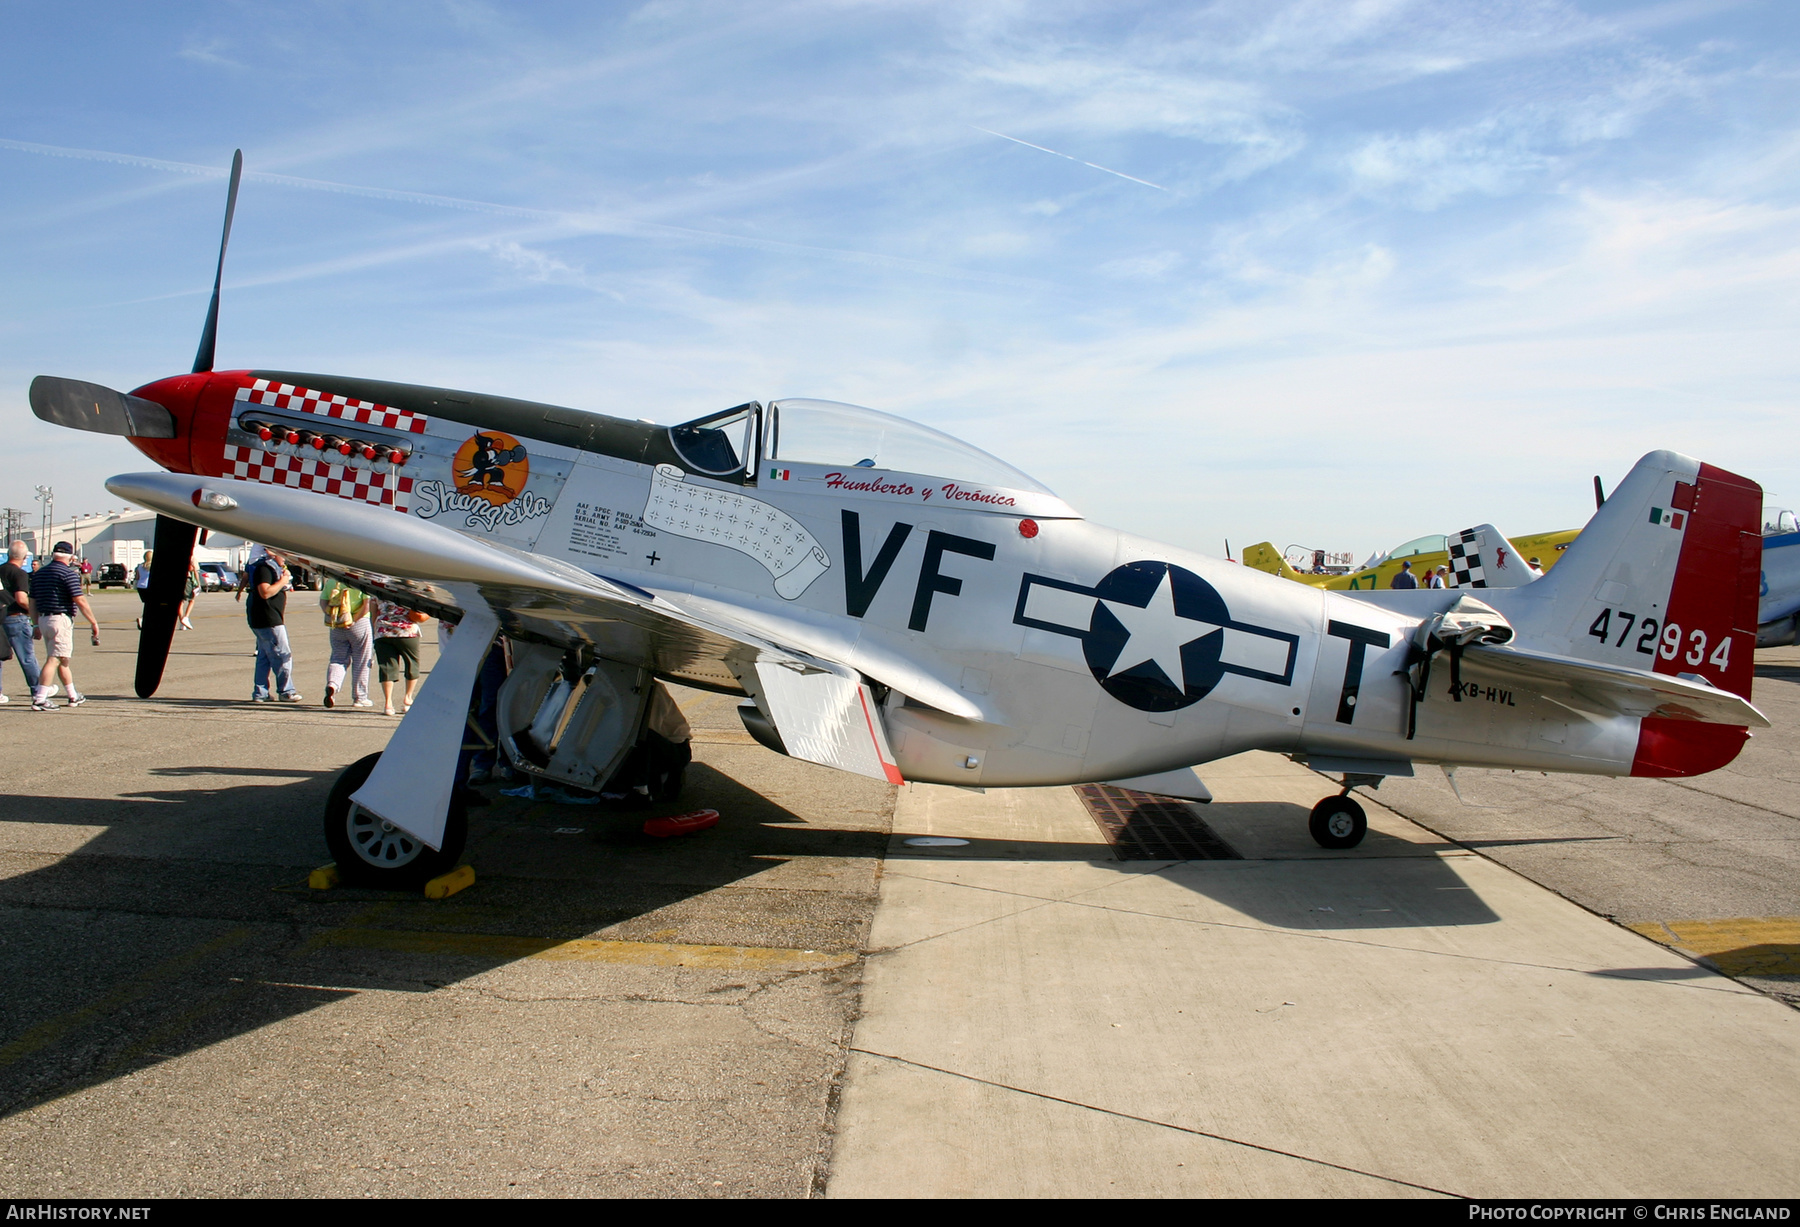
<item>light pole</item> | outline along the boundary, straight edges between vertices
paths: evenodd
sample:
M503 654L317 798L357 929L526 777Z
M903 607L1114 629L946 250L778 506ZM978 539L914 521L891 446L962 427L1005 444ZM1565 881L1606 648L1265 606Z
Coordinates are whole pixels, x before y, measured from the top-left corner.
M53 514L54 493L50 485L37 485L35 489L35 497L42 505L41 521L42 527L37 544L36 553L40 562L48 553L47 539L50 531Z

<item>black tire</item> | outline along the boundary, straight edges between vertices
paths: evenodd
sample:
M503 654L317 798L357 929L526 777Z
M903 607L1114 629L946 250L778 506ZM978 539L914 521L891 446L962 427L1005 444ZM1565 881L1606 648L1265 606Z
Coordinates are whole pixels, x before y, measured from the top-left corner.
M376 819L351 803L350 797L367 780L381 756L378 751L346 767L332 787L325 806L323 832L343 883L382 889L417 891L429 880L456 868L467 840L467 814L461 795L453 795L447 817L443 846L436 852L411 836Z
M1323 848L1337 850L1352 848L1361 843L1367 831L1367 817L1361 806L1349 796L1331 796L1321 801L1311 811L1309 829L1314 840Z

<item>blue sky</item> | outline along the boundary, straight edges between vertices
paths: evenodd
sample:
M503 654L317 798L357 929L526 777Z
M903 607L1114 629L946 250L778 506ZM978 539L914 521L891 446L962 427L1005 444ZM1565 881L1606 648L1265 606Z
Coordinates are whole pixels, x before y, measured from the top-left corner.
M148 464L123 443L43 427L24 401L30 376L50 372L128 388L190 366L210 283L230 151L241 145L248 167L228 264L218 362L460 386L670 422L750 399L813 396L863 403L951 430L1031 471L1094 519L1213 553L1265 538L1362 553L1487 519L1514 533L1576 526L1591 512L1591 475L1613 484L1643 451L1670 446L1756 478L1779 505L1800 505L1800 6L1778 3L1416 3L1376 0L1186 4L657 3L641 4L0 4L0 408L12 430L0 504L32 508L32 485L54 483L60 514L114 506L101 480Z

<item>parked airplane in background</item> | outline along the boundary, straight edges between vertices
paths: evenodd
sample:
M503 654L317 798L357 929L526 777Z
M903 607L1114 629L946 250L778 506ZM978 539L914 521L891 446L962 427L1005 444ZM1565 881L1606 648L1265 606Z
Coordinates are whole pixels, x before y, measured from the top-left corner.
M1390 588L1403 563L1410 563L1412 573L1423 583L1424 575L1439 566L1450 566L1458 535L1435 534L1417 538L1371 558L1358 570L1337 574L1296 569L1269 541L1245 548L1241 556L1244 566L1323 589L1355 591ZM1573 529L1502 540L1498 548L1510 551L1512 561L1536 563L1540 572L1551 570L1580 530ZM1490 567L1496 578L1505 578L1506 566Z
M1769 517L1763 526L1757 647L1785 646L1800 643L1800 523L1792 510L1777 510Z
M1761 489L1743 478L1668 451L1641 460L1547 578L1513 589L1343 594L1306 587L1092 523L1019 469L947 435L884 413L817 400L754 401L673 426L468 392L279 370L214 370L218 281L193 371L123 392L45 375L31 385L33 411L64 426L125 436L168 471L113 477L109 490L160 513L137 689L148 696L159 681L197 525L268 543L325 572L459 624L386 752L347 767L325 810L326 836L344 872L378 884L409 885L455 864L466 830L453 779L472 683L496 633L512 637L515 666L501 693L501 742L519 768L590 788L604 783L641 737L657 678L742 696L746 728L777 752L882 779L986 787L1108 782L1204 798L1191 766L1250 749L1278 750L1343 778L1343 791L1314 807L1310 830L1326 848L1357 844L1367 824L1350 791L1425 763L1658 776L1696 775L1729 763L1762 717L1750 703Z

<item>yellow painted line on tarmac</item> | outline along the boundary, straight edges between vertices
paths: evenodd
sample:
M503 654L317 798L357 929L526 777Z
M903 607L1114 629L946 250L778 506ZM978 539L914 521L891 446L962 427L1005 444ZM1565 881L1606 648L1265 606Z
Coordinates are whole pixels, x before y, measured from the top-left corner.
M529 959L563 962L585 962L629 966L653 966L762 971L811 971L847 966L858 956L853 952L588 939L566 941L492 934L428 932L346 927L325 934L317 945L377 949L401 953L462 955L507 961Z
M691 740L696 744L742 745L747 746L760 744L748 733L742 730L720 729L692 729Z
M1800 917L1753 917L1704 920L1676 920L1633 924L1628 927L1646 937L1706 961L1724 975L1800 975Z
M164 982L208 958L248 939L252 933L252 928L243 927L224 934L163 962L135 976L102 998L39 1024L0 1047L0 1067L4 1067L44 1047L76 1028L139 999Z

